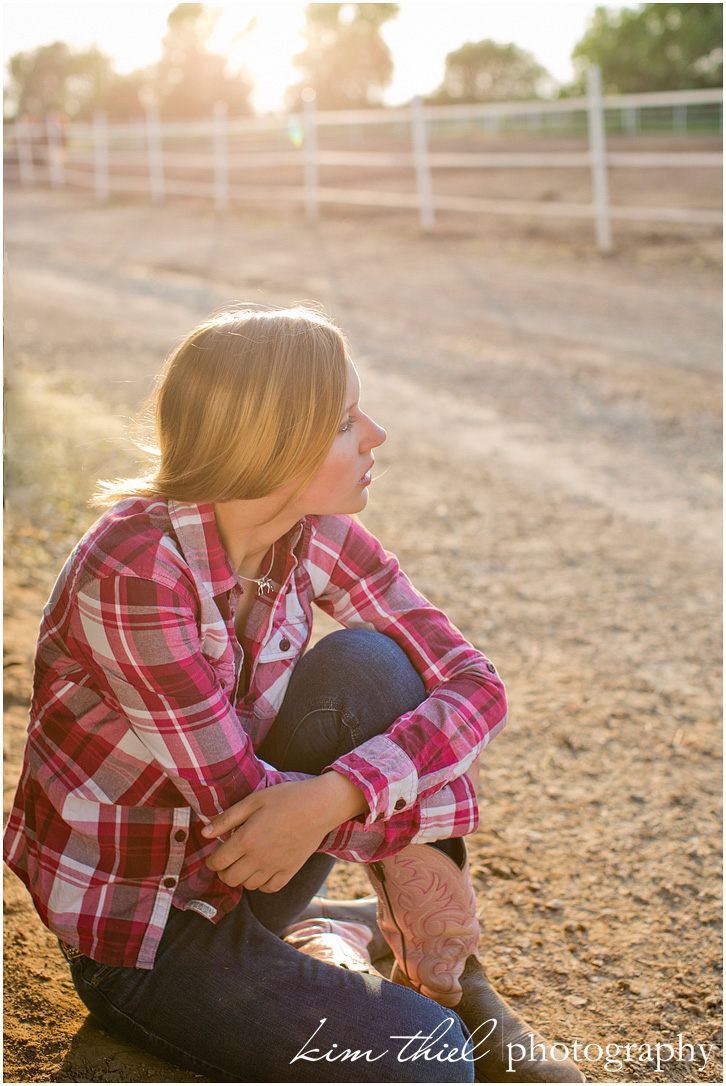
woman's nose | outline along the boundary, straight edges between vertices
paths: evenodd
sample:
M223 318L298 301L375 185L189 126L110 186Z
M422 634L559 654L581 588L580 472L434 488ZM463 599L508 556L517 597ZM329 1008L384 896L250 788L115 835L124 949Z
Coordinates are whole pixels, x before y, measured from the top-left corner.
M374 448L383 444L387 437L387 433L385 429L370 419L370 426L366 444L368 448Z

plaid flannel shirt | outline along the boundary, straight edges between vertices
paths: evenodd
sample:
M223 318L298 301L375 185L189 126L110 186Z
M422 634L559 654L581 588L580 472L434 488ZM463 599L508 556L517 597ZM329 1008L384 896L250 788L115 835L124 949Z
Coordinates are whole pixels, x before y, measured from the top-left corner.
M151 968L171 906L194 909L215 922L237 903L243 890L225 886L203 863L215 844L199 835L202 825L250 792L305 775L279 772L254 755L279 711L292 670L310 640L313 602L343 625L377 629L398 642L422 677L428 697L417 709L399 718L386 733L366 742L331 766L360 788L369 804L369 814L340 826L321 843L320 851L363 863L397 851L405 845L472 833L479 821L475 793L464 771L506 720L504 689L493 667L409 582L396 561L362 525L347 516L306 517L272 547L273 593L253 603L243 646L234 634L234 612L244 588L219 540L212 506L131 498L115 504L92 526L68 558L44 610L35 663L33 699L23 769L5 837L6 861L30 889L41 919L63 941L100 962ZM245 657L249 688L237 695Z

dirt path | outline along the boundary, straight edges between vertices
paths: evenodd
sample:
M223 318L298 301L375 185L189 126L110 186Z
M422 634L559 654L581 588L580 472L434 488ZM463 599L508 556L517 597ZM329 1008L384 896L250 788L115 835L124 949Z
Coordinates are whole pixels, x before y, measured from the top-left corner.
M573 1046L590 1081L721 1081L720 813L720 429L721 291L714 239L641 241L608 261L523 237L507 245L459 232L421 239L405 219L327 220L313 231L292 217L242 216L223 222L201 209L128 207L96 210L77 197L7 192L6 370L8 382L8 509L6 517L6 808L11 799L21 760L32 655L40 609L65 554L91 518L83 503L97 475L133 471L123 429L173 340L209 311L233 300L280 304L315 298L347 329L363 380L365 405L390 431L365 521L400 558L413 579L497 664L510 690L511 724L486 755L480 831L471 839L471 858L482 921L482 952L501 991L542 1030ZM49 934L42 929L19 882L6 878L5 1081L188 1081L190 1076L117 1043L86 1018ZM367 890L359 869L341 864L332 889L350 894ZM675 1046L675 1058L657 1070L657 1044Z

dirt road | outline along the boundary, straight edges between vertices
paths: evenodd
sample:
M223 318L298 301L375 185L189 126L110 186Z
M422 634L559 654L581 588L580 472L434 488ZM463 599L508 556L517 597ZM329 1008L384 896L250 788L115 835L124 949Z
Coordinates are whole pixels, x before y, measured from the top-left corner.
M481 825L470 844L482 923L482 953L501 991L538 1027L571 1047L590 1081L720 1081L720 526L721 284L714 238L640 238L609 260L522 234L508 242L458 230L422 239L407 218L328 218L313 230L292 216L240 215L224 221L197 207L95 209L78 196L7 192L6 372L8 383L8 508L6 518L6 808L11 799L21 760L33 647L40 610L65 553L92 518L84 504L97 476L133 473L125 421L148 390L167 349L200 317L231 300L278 304L315 299L347 330L363 381L364 405L389 431L365 519L421 587L497 664L508 685L512 722L487 753L481 791ZM50 936L40 925L19 882L6 879L6 1082L188 1081L190 1076L107 1038L84 1014ZM339 892L368 892L359 869L342 864L331 888Z

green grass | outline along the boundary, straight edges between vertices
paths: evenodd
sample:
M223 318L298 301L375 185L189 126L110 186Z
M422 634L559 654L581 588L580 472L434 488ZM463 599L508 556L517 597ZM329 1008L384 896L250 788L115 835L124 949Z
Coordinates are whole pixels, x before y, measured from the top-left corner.
M5 400L5 496L6 562L21 568L27 579L36 580L34 573L51 566L56 569L100 511L88 504L99 478L131 476L141 473L140 455L128 437L132 420L110 413L108 408L79 385L62 376L15 372L7 381Z

